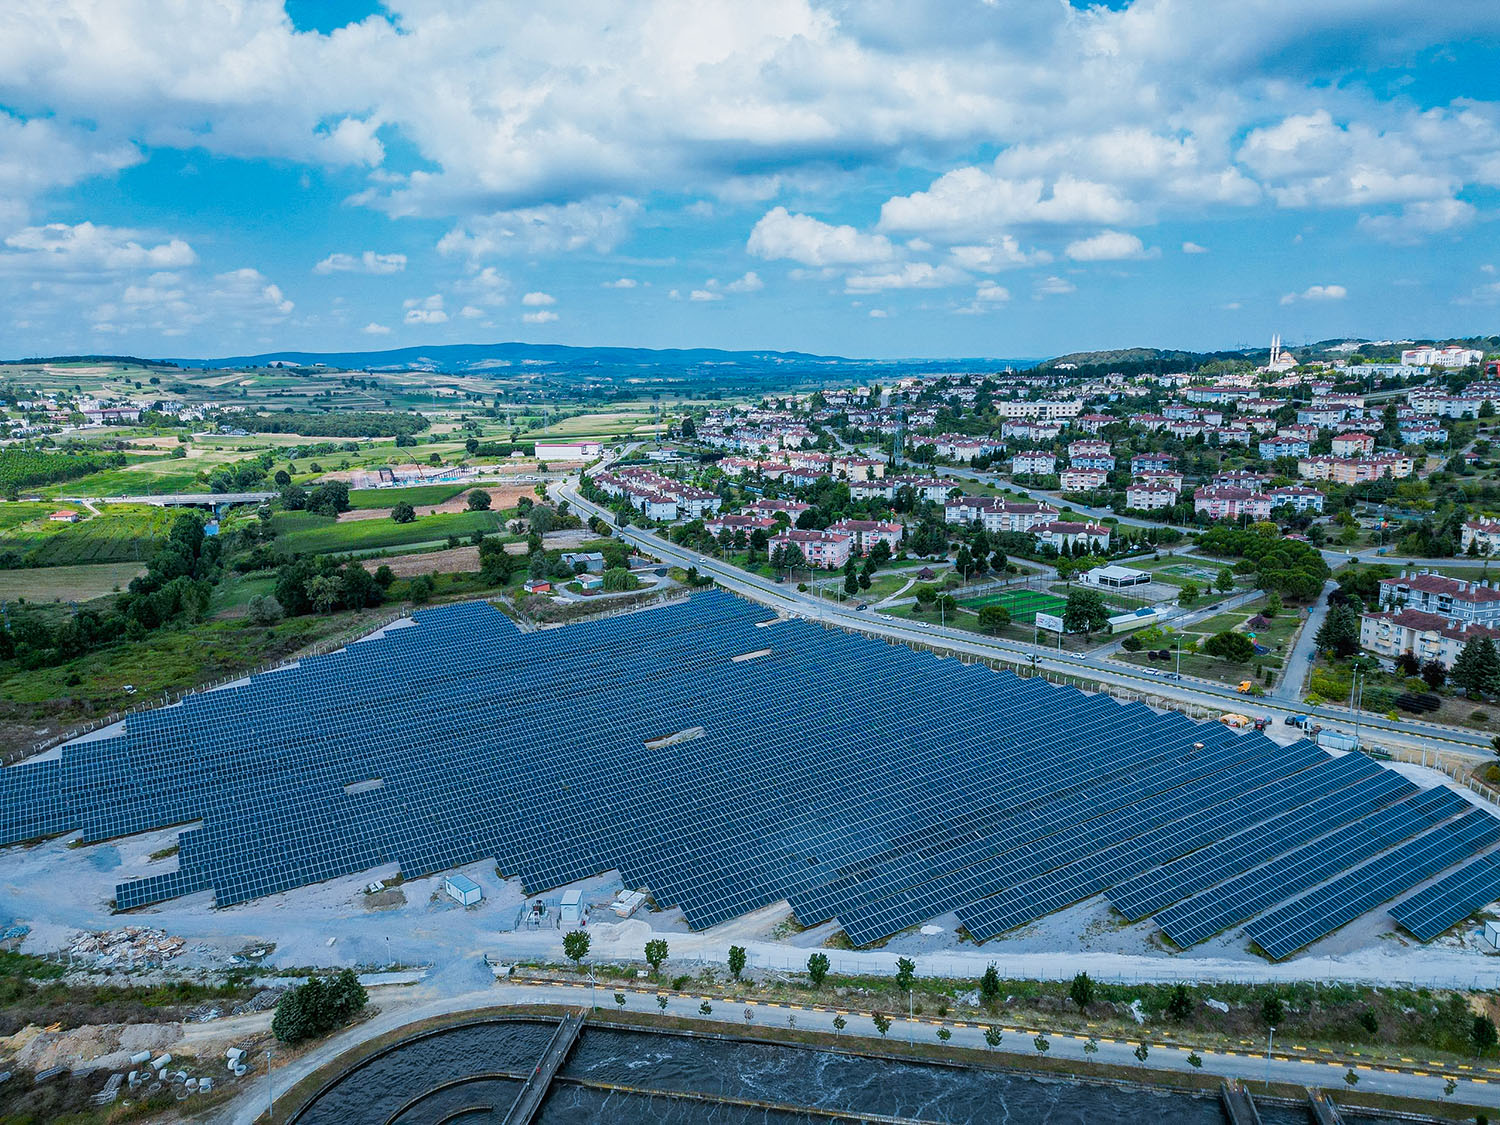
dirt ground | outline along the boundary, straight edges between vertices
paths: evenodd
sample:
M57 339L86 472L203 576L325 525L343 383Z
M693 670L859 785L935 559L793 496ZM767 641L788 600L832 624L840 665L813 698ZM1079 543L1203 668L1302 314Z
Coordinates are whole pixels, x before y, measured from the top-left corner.
M449 573L470 573L479 571L479 552L477 547L465 546L453 549L391 557L362 560L361 564L373 575L381 565L389 566L397 578L409 578L426 574Z
M492 499L492 510L498 511L513 507L521 496L534 496L533 488L528 485L483 485L483 490L488 492ZM467 510L469 490L465 491L442 503L434 505L423 504L415 507L419 515L461 512ZM356 509L340 514L340 522L374 519L390 519L392 508Z

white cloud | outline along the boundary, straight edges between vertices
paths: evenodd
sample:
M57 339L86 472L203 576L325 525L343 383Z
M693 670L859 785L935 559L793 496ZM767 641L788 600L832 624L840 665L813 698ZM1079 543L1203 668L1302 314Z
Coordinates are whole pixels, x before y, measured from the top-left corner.
M440 294L435 294L422 298L408 298L403 303L405 324L426 324L433 325L446 323L449 318L444 308L444 297Z
M790 259L808 266L859 265L890 261L895 255L894 247L885 236L864 234L849 225L832 225L804 214L790 214L785 207L778 206L765 214L752 230L747 243L748 252L764 259Z
M1399 245L1413 245L1432 235L1466 226L1476 219L1477 209L1471 204L1460 199L1446 198L1406 203L1398 214L1361 215L1358 225L1361 229L1384 241Z
M24 228L3 240L9 253L0 254L0 268L125 271L135 269L176 269L195 264L197 256L188 243L175 237L150 246L151 238L141 232L83 222L75 225L56 223Z
M530 307L550 306L556 303L555 298L546 292L534 291L525 294L521 301L522 305Z
M953 246L949 252L952 262L960 268L977 272L992 273L1011 268L1046 264L1052 262L1052 255L1045 250L1024 251L1014 236L1004 235L983 244Z
M883 319L888 318L889 314L887 310L879 308L869 309L868 316L875 319Z
M845 279L845 293L863 293L897 289L936 288L956 284L967 279L963 272L947 265L934 265L923 262L908 262L883 271L851 274Z
M391 331L390 327L376 322L370 322L362 330L365 334L372 335L388 335Z
M983 281L978 286L976 292L976 298L981 301L999 303L1008 301L1012 298L1008 289L993 282Z
M764 283L755 271L748 271L742 276L724 286L725 290L732 293L746 293L757 292L764 288Z
M1191 255L1204 254L1209 252L1208 248L1192 241L1183 241L1181 248L1182 253Z
M1137 236L1116 230L1105 230L1091 237L1074 241L1068 244L1065 251L1068 257L1076 261L1104 261L1148 258L1157 256L1160 252L1154 248L1148 250Z
M633 199L619 198L546 205L498 212L473 218L447 232L436 245L441 254L463 255L473 259L509 255L539 255L591 251L602 254L610 252L628 235L631 223L640 212L640 205Z
M1053 295L1063 295L1072 293L1076 291L1076 286L1062 277L1054 275L1038 281L1034 288L1034 296L1038 297Z
M379 275L396 273L406 269L407 257L401 253L380 254L368 249L358 256L342 253L333 253L316 264L314 272L320 274L328 274L336 272L360 272Z
M968 241L999 228L1021 224L1067 224L1127 222L1136 217L1139 209L1111 184L1080 179L1065 173L1048 184L1040 176L1018 181L999 176L982 168L970 166L945 173L925 191L891 198L882 206L879 229L889 232L916 233L949 241Z
M1289 293L1282 297L1280 303L1284 305L1289 305L1299 300L1308 301L1324 301L1341 300L1347 297L1347 291L1344 286L1336 284L1313 285L1299 293Z
M636 288L638 284L636 280L628 277L622 277L613 281L603 283L603 287L617 289L631 289Z
M722 294L704 289L693 289L690 293L689 300L695 302L709 302L723 300Z
M485 310L479 307L472 305L464 305L460 311L460 316L469 319L480 319L487 315Z
M558 313L548 310L541 310L523 314L522 321L528 324L543 324L555 321L559 319Z

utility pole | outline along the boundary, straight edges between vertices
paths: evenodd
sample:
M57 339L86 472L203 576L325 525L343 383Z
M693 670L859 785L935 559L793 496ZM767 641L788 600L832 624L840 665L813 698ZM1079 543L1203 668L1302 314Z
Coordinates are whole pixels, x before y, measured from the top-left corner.
M1275 1027L1271 1026L1268 1033L1268 1043L1266 1055L1265 1086L1266 1090L1269 1090L1271 1062L1271 1053L1273 1048Z
M274 1087L271 1070L272 1066L272 1052L270 1048L266 1049L267 1067L268 1116L268 1121L274 1123Z

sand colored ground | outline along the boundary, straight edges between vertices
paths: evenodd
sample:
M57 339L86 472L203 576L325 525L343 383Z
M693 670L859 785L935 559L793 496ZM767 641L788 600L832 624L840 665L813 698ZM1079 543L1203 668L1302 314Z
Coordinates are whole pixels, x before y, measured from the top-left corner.
M449 573L473 573L479 570L479 552L477 547L467 546L446 550L412 554L380 559L363 559L361 565L373 575L381 565L389 566L397 578L409 578L426 574Z

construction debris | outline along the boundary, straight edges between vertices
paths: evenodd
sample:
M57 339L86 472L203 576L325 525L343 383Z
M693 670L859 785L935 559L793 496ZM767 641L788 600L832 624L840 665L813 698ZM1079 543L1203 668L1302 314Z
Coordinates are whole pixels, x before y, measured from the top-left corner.
M170 936L162 930L139 927L126 927L121 929L83 933L71 943L67 951L72 958L85 961L97 968L131 968L157 966L181 954L186 944L183 939Z

